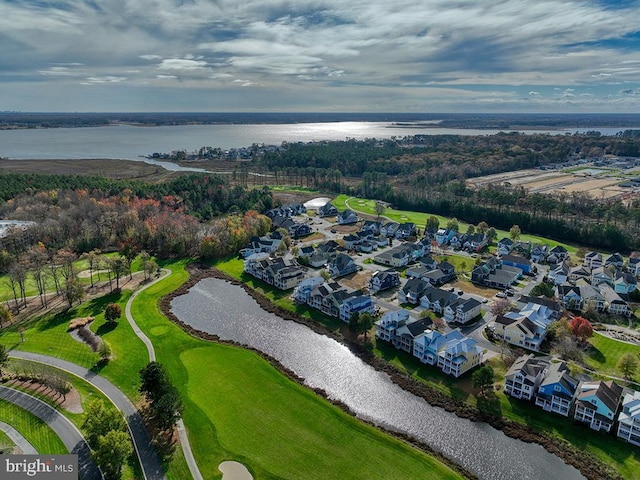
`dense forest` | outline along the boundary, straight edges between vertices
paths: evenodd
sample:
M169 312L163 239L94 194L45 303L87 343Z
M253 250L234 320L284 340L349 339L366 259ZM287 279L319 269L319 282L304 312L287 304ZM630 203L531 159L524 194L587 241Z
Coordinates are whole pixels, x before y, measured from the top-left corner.
M525 231L607 250L629 251L640 248L640 200L597 199L582 193L545 194L528 192L522 188L491 184L478 189L468 188L466 180L474 177L556 164L568 160L601 158L605 156L640 157L640 130L626 130L614 136L602 136L597 132L569 135L526 135L513 132L487 136L421 135L383 140L296 143L254 158L251 164L243 164L236 169L234 178L243 185L285 184L364 196L390 202L397 207L457 217L473 223L484 221L503 229L517 223ZM259 172L251 177L247 172Z

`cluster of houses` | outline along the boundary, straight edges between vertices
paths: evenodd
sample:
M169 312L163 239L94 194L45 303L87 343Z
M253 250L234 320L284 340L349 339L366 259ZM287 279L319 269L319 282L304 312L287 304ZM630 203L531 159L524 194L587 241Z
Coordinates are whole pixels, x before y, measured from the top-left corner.
M624 389L613 381L580 381L573 376L565 362L553 360L549 357L539 357L529 354L518 358L506 373L504 383L504 392L512 397L533 402L537 406L548 412L552 412L586 424L595 431L615 432L618 438L640 447L640 392Z
M362 314L365 313L373 314L375 310L375 305L371 296L360 291L356 291L347 288L334 281L325 281L323 277L317 277L307 278L299 282L293 291L292 297L296 302L306 304L313 308L318 310L327 315L339 318L348 323L354 313Z
M476 341L463 335L459 330L453 330L448 333L442 333L431 328L432 322L429 318L412 319L406 309L387 311L375 324L375 333L377 338L389 342L396 348L410 353L423 363L437 366L446 374L451 375L457 378L472 368L481 364L483 357L483 350L478 346Z
M597 252L590 252L585 255L582 265L571 267L565 263L559 265L549 274L549 278L555 285L557 296L565 308L576 311L584 311L590 309L600 312L606 312L616 315L631 316L632 310L627 302L630 294L638 287L637 280L640 275L640 258L629 258L627 263L619 253L605 256Z
M312 233L311 227L307 223L294 220L292 217L306 213L306 208L303 204L286 204L274 209L269 210L264 214L272 220L272 226L274 230L282 228L286 230L291 238L297 239L308 235Z

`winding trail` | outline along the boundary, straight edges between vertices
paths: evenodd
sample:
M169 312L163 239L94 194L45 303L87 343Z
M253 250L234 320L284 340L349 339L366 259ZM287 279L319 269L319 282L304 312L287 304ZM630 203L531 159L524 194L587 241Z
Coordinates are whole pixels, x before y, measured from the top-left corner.
M14 350L9 352L10 357L18 358L53 366L84 379L100 390L103 394L109 398L125 417L142 470L145 480L166 480L161 463L154 449L139 412L130 400L116 387L106 379L85 368L65 360L36 353Z
M40 400L32 396L17 390L4 386L0 386L0 398L10 402L26 410L42 420L56 433L70 453L78 455L78 459L79 475L82 480L103 480L102 474L91 458L90 449L84 438L78 429L65 417L53 408Z
M0 421L0 430L4 432L9 438L22 452L24 454L32 455L33 454L38 454L37 450L33 447L29 441L19 432L15 428L8 424Z
M150 362L156 361L155 349L151 341L136 323L131 312L131 306L136 297L145 289L162 280L172 273L171 269L162 269L163 274L151 282L134 292L129 299L125 308L125 315L134 332L146 346ZM181 418L177 423L177 428L180 441L184 456L193 479L194 480L204 480L195 460L188 438L185 426Z

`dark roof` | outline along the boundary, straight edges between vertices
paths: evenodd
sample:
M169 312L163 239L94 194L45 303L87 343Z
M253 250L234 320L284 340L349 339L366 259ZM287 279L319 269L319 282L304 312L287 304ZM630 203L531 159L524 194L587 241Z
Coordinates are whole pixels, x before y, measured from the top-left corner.
M419 335L429 328L433 323L431 319L427 318L423 318L411 323L407 323L406 326L413 337Z

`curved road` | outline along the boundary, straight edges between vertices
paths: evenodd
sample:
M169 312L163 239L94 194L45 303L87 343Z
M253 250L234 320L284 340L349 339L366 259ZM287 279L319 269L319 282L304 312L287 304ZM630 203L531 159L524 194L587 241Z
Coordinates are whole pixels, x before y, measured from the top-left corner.
M21 450L23 454L34 455L39 453L36 450L28 441L23 435L10 425L0 421L0 430L4 432L17 447Z
M124 415L137 453L145 480L166 480L161 463L152 445L148 434L138 411L128 398L116 387L106 379L85 368L64 360L36 353L20 351L9 351L10 356L53 366L66 371L86 380L105 394Z
M131 312L131 307L134 300L140 292L163 279L172 273L170 269L162 269L164 274L148 284L134 292L129 299L125 308L125 315L134 332L143 342L147 348L150 362L156 361L155 351L151 341L136 323ZM177 423L178 434L185 459L193 479L194 480L204 480L195 460L182 419L179 419Z
M102 474L91 458L90 449L84 438L75 426L65 417L50 406L38 399L34 397L14 389L0 385L0 398L8 401L30 412L45 422L59 437L69 452L78 455L78 464L80 477L84 480L103 480Z

